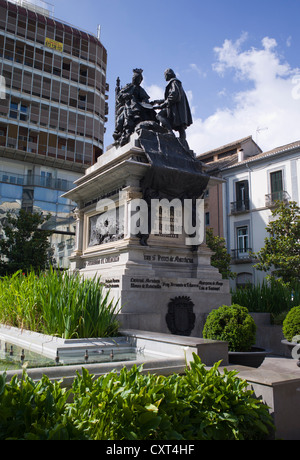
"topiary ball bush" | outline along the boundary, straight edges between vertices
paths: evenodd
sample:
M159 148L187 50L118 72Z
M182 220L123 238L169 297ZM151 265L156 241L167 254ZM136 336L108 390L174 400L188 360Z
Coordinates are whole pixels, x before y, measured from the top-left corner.
M283 322L283 333L285 338L290 342L299 342L300 340L300 306L296 306L291 309L288 313Z
M217 309L211 311L208 316L203 329L203 338L228 342L228 351L250 351L252 346L255 344L256 336L256 325L247 308L236 304L229 306L224 305Z

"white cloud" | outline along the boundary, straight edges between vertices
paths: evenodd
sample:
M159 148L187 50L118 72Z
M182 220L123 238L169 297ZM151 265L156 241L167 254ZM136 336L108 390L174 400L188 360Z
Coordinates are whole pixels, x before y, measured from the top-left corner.
M286 41L286 45L287 47L291 47L292 43L292 36L289 36Z
M299 121L300 117L300 69L292 68L287 62L283 62L277 52L277 43L275 39L266 37L262 40L261 49L253 48L243 51L242 47L247 39L247 34L243 34L240 39L235 42L226 39L221 47L215 49L217 60L213 68L222 78L230 69L233 73L234 78L249 83L249 89L238 92L232 95L232 107L220 109L206 119L195 119L193 125L187 129L187 135L190 147L198 154L246 136L251 135L264 150L278 146L300 139ZM268 128L258 132L258 128Z
M191 63L189 67L190 67L190 70L196 71L196 72L199 76L203 78L206 77L206 73L196 64L195 63Z
M148 94L150 96L150 100L159 100L164 99L164 93L165 89L157 85L151 85L149 86L145 86L145 90Z

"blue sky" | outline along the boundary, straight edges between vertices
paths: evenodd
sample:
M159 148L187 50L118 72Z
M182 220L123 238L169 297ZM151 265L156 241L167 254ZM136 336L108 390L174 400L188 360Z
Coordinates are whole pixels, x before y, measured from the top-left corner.
M106 148L111 142L114 125L114 92L116 77L120 77L122 86L131 81L132 69L136 67L144 69L143 87L147 90L152 99L162 95L165 87L164 70L169 67L173 68L188 94L193 113L194 123L186 132L190 146L198 154L249 135L265 150L300 139L300 29L299 24L300 0L187 0L183 1L173 0L50 0L55 9L55 17L96 34L97 24L101 24L101 40L108 52L107 80L110 85L109 102L110 112L105 141Z

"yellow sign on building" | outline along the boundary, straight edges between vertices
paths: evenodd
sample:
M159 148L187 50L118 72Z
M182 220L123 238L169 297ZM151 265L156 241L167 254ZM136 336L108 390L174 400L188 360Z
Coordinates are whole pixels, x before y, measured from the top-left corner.
M50 47L48 48L54 49L61 52L63 51L63 43L56 41L52 39L46 37L45 42L45 46Z

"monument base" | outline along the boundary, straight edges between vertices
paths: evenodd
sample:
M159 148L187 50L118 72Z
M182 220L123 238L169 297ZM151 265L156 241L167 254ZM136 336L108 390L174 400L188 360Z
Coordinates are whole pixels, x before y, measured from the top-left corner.
M211 252L205 244L197 245L187 244L186 234L174 233L177 215L173 214L170 232L163 233L165 223L163 214L157 215L158 232L148 232L144 239L133 232L131 215L135 209L134 200L149 197L159 198L169 196L173 199L177 189L182 201L187 197L198 197L207 186L208 178L201 171L201 166L193 156L176 147L177 143L157 133L146 134L142 130L142 137L137 133L131 136L131 142L121 147L112 147L98 159L97 163L87 170L85 176L78 180L74 189L64 195L77 203L78 207L76 214L77 223L76 238L76 248L70 259L71 263L70 270L79 272L86 277L99 276L115 301L119 300L121 327L127 329L134 329L188 336L201 337L205 318L212 309L231 302L229 284L210 263ZM168 164L176 154L179 167L174 168Z
M104 284L110 291L110 295L114 300L119 299L119 305L122 309L120 315L120 321L123 328L143 330L189 336L201 337L204 323L207 315L212 309L231 302L231 297L229 293L229 282L221 277L218 271L210 265L211 251L203 244L196 252L181 248L169 248L156 245L143 247L137 243L136 245L117 245L111 250L102 251L97 258L85 257L85 267L79 271L87 277L100 276Z

